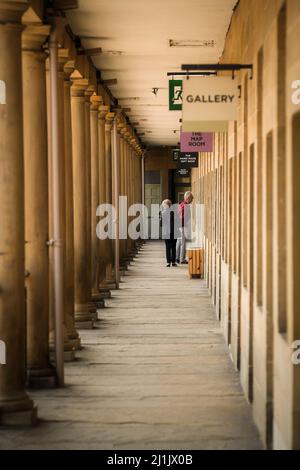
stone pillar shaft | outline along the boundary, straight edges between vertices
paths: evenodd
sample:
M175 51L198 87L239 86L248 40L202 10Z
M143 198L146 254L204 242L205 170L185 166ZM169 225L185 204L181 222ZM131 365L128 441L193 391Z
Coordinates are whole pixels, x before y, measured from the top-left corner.
M105 140L105 116L109 111L109 107L101 105L99 108L98 118L99 118L98 134L99 170L99 204L106 204L106 163ZM99 284L103 287L106 277L106 272L107 258L106 247L107 245L106 240L99 240L100 261L99 272Z
M73 298L68 297L67 286L69 287L70 281L68 277L69 260L67 256L67 227L66 186L67 179L66 170L65 139L65 110L64 105L65 101L64 78L65 78L64 65L66 62L66 57L58 55L58 107L59 129L58 141L59 143L59 174L60 196L60 206L61 210L60 214L61 222L61 237L63 245L63 296L64 314L63 323L64 345L64 361L71 361L75 359L74 346L70 340L68 333L69 314L72 308L73 311ZM51 344L53 341L53 330L51 333ZM51 201L53 196L51 195Z
M98 131L98 109L102 99L98 96L91 96L90 119L91 150L91 239L92 261L92 295L93 301L99 298L99 269L100 259L99 240L96 233L97 219L96 213L99 202L99 154Z
M105 128L105 151L106 173L106 203L112 204L112 150L111 135L112 121L114 117L114 113L107 113L106 117ZM110 238L106 240L107 252L108 257L107 260L106 275L108 283L113 281L112 267L114 262L113 249L113 242Z
M91 140L90 117L90 109L91 103L90 99L93 92L88 89L85 92L85 118L84 122L85 130L85 152L86 156L85 160L86 164L86 195L85 200L87 224L87 228L89 236L87 240L86 253L86 266L91 267L87 270L87 274L89 285L89 300L91 303L92 297L92 259L91 236Z
M0 1L0 69L4 90L4 99L0 107L0 211L1 215L0 248L0 321L1 340L6 344L6 364L0 366L0 424L24 423L32 423L36 415L32 400L25 393L25 330L24 247L24 189L22 99L21 33L21 16L28 6L26 2L6 2Z
M71 90L72 98L71 102L72 118L72 139L73 161L73 182L74 204L74 235L75 257L75 316L76 326L88 328L93 327L93 317L89 310L89 304L91 297L90 267L87 263L88 256L87 249L90 238L90 232L88 229L87 204L86 200L87 194L87 166L86 162L87 154L86 150L85 117L86 113L85 108L85 88L78 85L73 85Z
M48 172L47 149L46 95L45 54L42 50L42 45L49 32L49 26L43 26L27 27L23 35L23 52L22 56L23 72L24 143L25 183L25 268L29 275L26 279L27 331L27 367L28 385L35 387L46 387L55 385L55 370L50 366L49 357L49 256L47 242L49 238L48 215Z
M65 287L66 299L66 331L69 343L76 349L80 349L80 338L78 333L75 328L75 314L74 310L75 298L74 269L74 219L73 196L73 173L72 150L72 133L71 110L71 85L70 74L73 69L65 68L64 81L64 127L65 137L64 141L65 145L65 187L66 221L65 272L66 283Z

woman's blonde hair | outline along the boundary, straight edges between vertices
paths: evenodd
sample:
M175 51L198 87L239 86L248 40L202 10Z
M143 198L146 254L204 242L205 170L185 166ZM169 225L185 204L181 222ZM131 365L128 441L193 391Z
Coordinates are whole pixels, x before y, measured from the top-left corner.
M162 201L162 206L165 210L165 208L170 208L170 207L172 204L171 200L167 199L166 199Z

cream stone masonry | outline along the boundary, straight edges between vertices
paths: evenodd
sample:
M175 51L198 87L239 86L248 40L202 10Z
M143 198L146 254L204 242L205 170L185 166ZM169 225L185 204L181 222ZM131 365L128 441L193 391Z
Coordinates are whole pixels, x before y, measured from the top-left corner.
M241 96L238 123L230 123L229 134L216 134L214 154L201 154L199 168L192 171L193 189L197 201L204 201L206 207L205 246L205 275L235 367L240 371L241 382L247 399L252 403L254 417L266 447L277 449L296 449L300 447L299 435L300 419L299 385L300 369L292 363L293 341L299 337L298 307L297 294L292 287L298 284L298 251L299 237L295 238L299 224L297 184L292 176L298 174L297 156L299 152L299 122L297 118L300 106L292 103L292 82L299 78L300 68L299 49L297 39L300 34L300 3L296 0L264 2L264 9L260 0L241 0L235 10L227 36L221 63L235 62L253 64L254 75L252 80L246 70L240 73Z

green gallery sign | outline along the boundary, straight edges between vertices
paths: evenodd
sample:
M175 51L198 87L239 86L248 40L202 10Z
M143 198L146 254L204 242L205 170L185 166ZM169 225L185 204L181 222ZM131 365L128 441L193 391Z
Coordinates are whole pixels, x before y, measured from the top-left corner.
M169 80L169 110L172 111L178 111L182 110L182 80Z

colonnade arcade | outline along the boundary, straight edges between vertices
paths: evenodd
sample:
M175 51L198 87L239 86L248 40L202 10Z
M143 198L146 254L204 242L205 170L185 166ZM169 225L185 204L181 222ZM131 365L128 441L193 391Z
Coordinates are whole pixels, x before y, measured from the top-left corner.
M82 342L77 329L92 328L97 318L97 310L104 306L104 300L118 284L120 270L124 270L141 242L129 240L100 240L96 235L96 226L99 220L95 213L99 204L116 202L120 194L128 197L128 205L142 202L142 183L143 149L140 141L125 115L101 80L89 57L84 50L75 46L75 41L62 16L52 16L45 25L31 9L26 1L10 2L0 0L0 67L3 72L1 79L5 89L4 100L0 107L0 204L1 220L0 243L0 316L1 338L6 347L6 364L1 366L0 383L0 422L5 424L18 423L35 423L37 412L34 404L25 391L26 387L51 387L64 384L63 361L73 361Z

